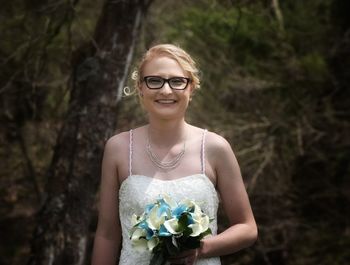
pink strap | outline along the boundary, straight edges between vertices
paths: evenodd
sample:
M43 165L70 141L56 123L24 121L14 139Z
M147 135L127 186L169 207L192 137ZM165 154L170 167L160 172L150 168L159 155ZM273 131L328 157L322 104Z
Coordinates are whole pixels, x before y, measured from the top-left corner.
M132 174L132 163L133 147L133 132L132 128L129 132L129 176L133 175Z
M202 140L201 151L201 168L202 172L200 173L205 174L205 138L207 130L208 129L204 129L203 132Z

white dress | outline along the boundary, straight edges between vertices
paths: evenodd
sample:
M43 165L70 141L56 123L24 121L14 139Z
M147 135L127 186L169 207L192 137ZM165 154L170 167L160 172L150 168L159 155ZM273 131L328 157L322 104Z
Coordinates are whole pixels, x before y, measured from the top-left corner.
M131 216L134 214L140 215L147 204L154 203L160 194L169 194L175 201L180 201L185 198L191 199L197 202L205 213L214 220L210 223L210 227L214 236L217 232L217 212L219 200L216 189L213 184L205 174L204 154L205 132L203 134L201 158L202 164L202 173L191 175L177 179L171 180L162 180L149 177L142 175L133 175L131 167L132 165L132 137L133 133L131 129L130 134L129 167L129 176L121 185L119 191L119 214L122 231L122 246L119 265L149 265L152 253L146 252L138 252L134 250L131 244L129 233L131 226ZM194 264L198 265L220 265L220 257L213 257L215 258L200 259Z

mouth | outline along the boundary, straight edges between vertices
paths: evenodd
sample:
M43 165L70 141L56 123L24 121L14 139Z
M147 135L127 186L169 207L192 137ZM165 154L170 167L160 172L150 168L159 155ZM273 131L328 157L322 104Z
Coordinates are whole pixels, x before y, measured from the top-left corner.
M172 99L159 99L155 100L156 103L165 104L173 104L177 102L176 100Z

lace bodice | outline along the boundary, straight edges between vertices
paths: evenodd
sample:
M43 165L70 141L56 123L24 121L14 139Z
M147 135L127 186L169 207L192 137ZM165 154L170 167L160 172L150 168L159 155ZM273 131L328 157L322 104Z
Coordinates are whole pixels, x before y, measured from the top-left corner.
M209 225L214 235L217 233L217 213L219 201L216 189L211 181L204 173L204 163L202 166L202 173L171 180L162 180L141 175L133 175L131 171L131 161L132 157L130 154L130 174L126 180L124 180L119 189L119 214L122 231L122 246L119 265L149 265L151 253L146 252L140 253L134 250L131 244L129 232L131 228L131 218L133 214L141 215L146 205L154 202L161 194L167 194L177 201L187 198L196 201L204 212L210 217L214 219ZM220 265L220 259L216 256L215 258L201 259L196 262L196 265ZM204 158L204 152L202 152L202 164ZM132 150L132 140L129 148ZM202 149L204 150L204 140Z
M217 228L216 216L218 207L218 197L215 189L208 177L202 174L198 174L168 181L151 178L141 175L130 175L122 184L119 191L119 209L122 232L122 248L119 265L133 265L137 264L144 265L148 265L151 253L139 253L133 250L129 237L129 233L131 226L131 218L132 214L141 214L144 210L145 205L152 203L157 199L159 194L168 194L177 201L186 198L195 200L206 214L211 218L216 218L210 224L213 234L216 234ZM195 264L199 265L215 265L220 264L219 258L213 258L200 260Z

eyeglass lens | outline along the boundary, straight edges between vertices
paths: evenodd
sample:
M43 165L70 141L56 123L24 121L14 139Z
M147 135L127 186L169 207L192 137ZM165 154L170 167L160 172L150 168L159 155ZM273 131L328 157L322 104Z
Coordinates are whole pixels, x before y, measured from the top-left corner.
M174 77L167 79L161 77L153 76L149 76L144 78L145 81L148 88L149 87L151 89L159 89L163 87L165 83L166 81L172 89L184 89L187 87L189 80L188 78L180 77Z

